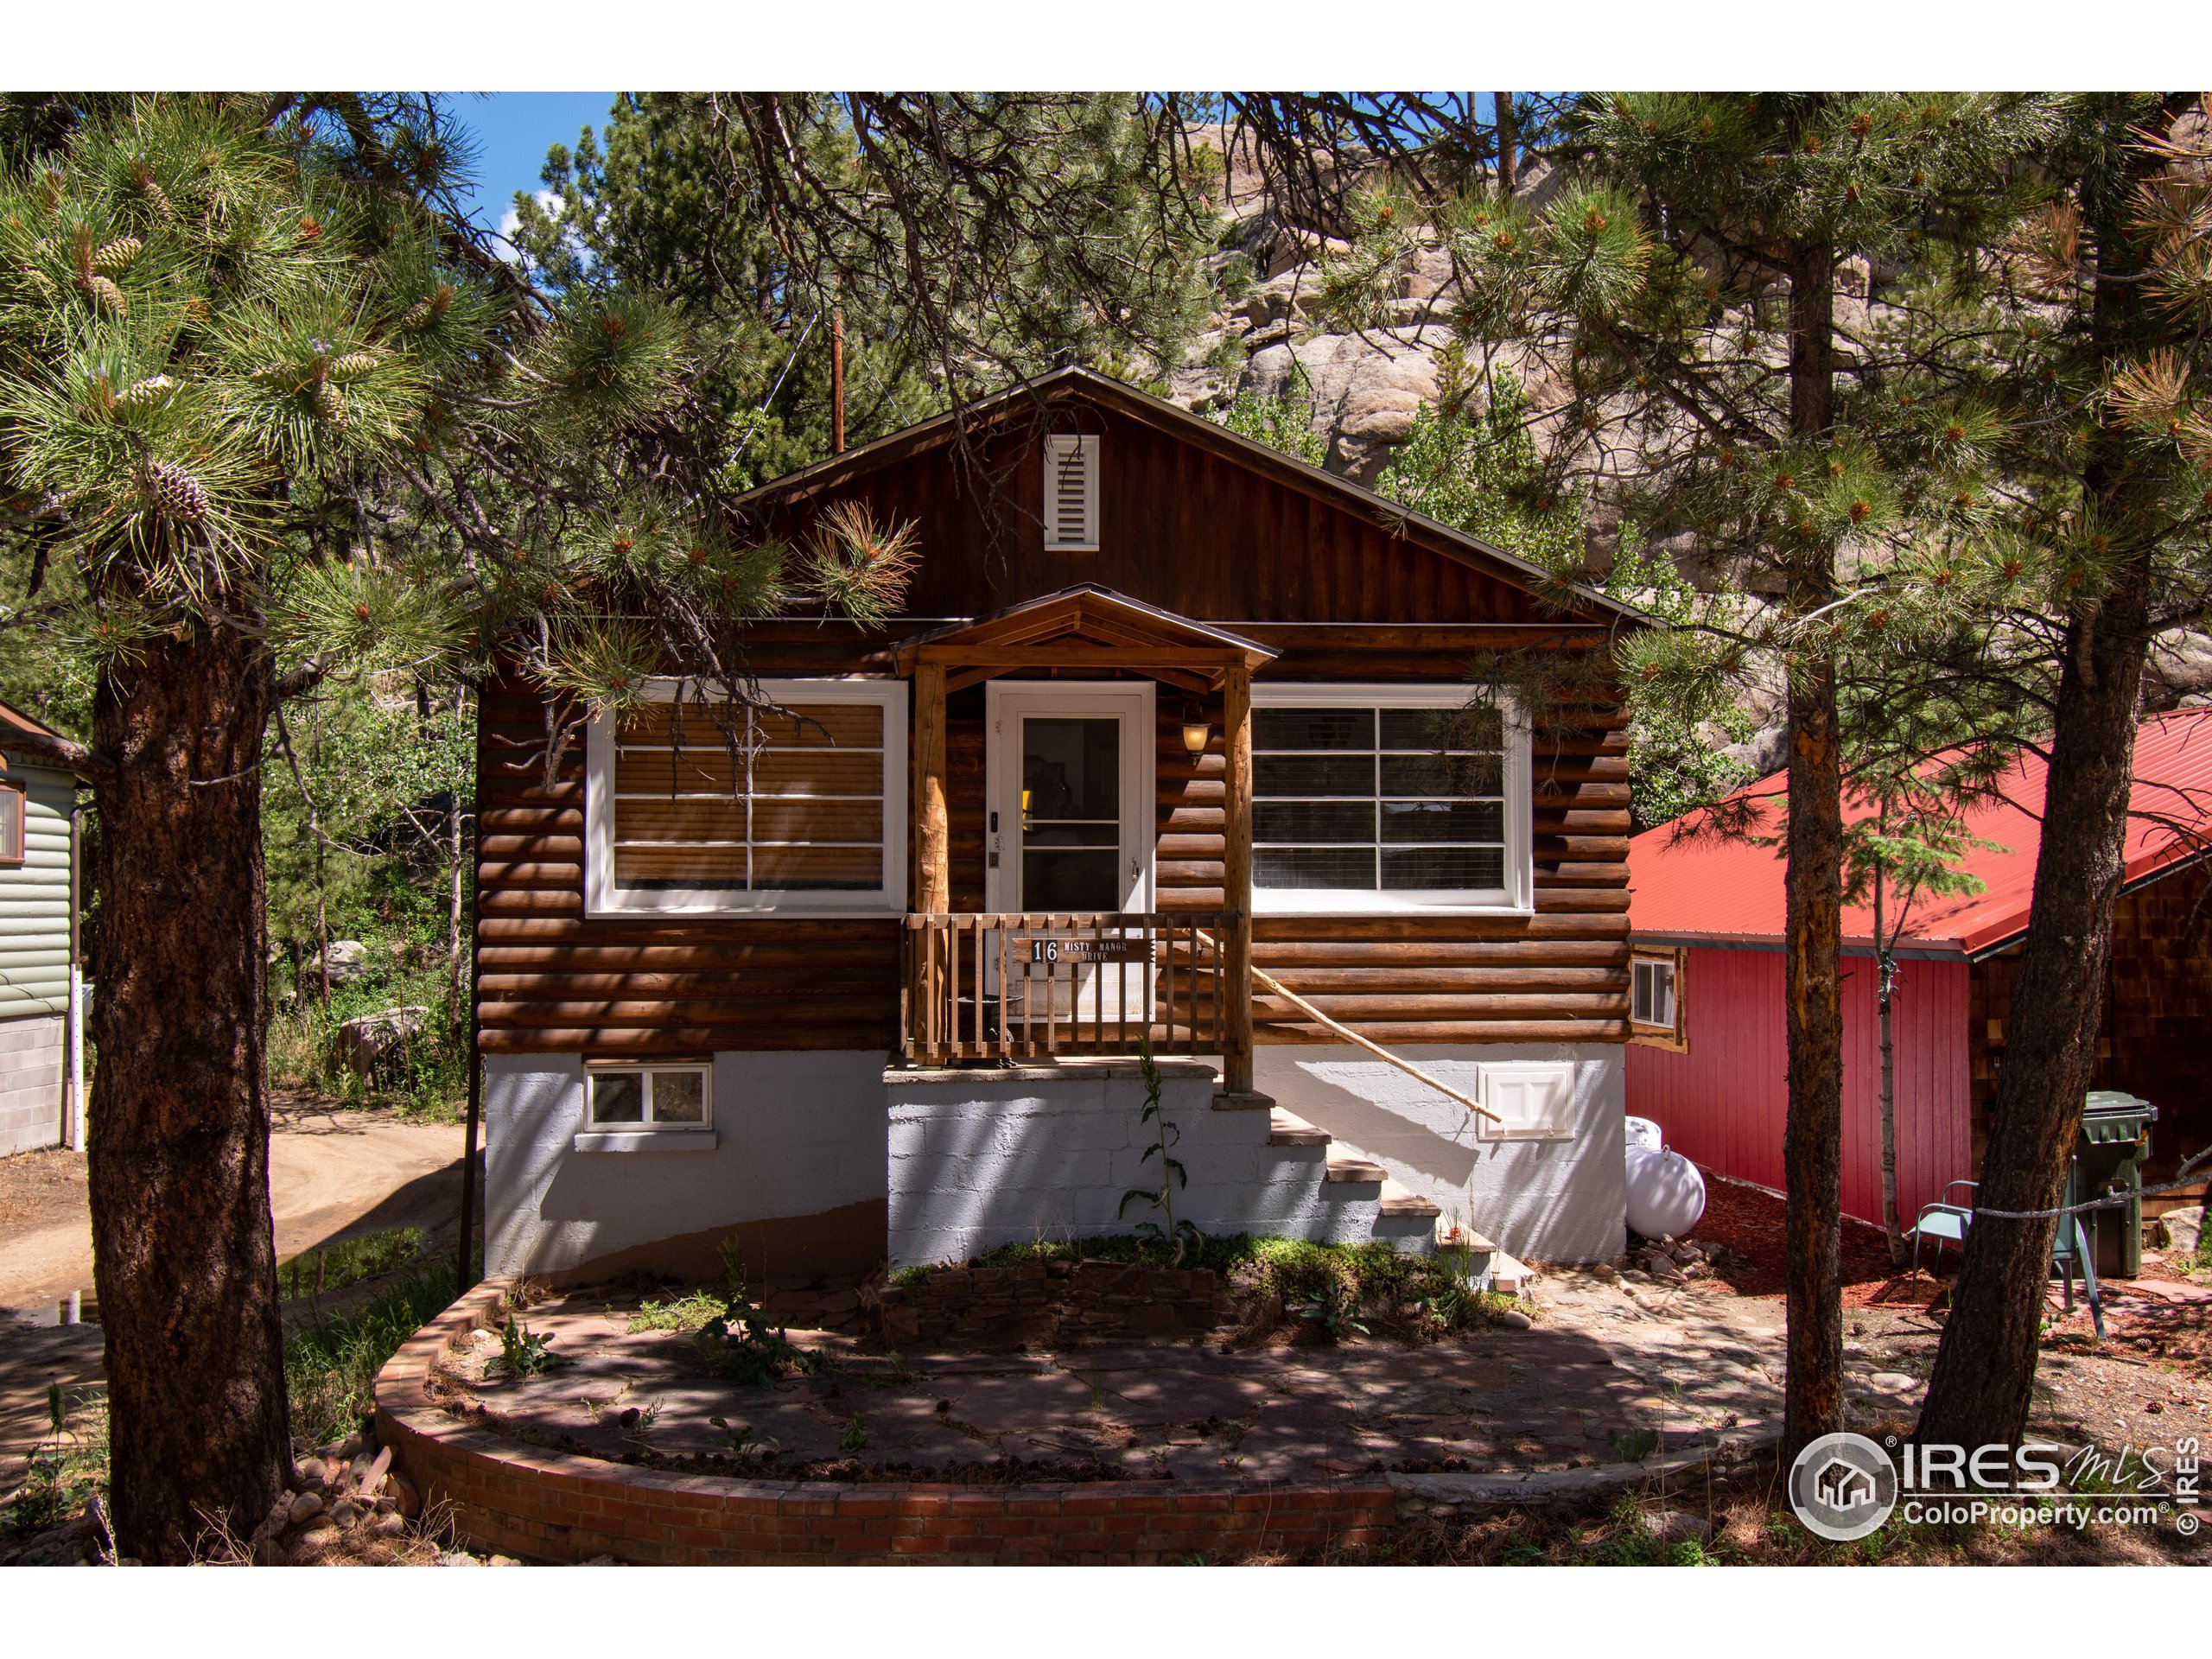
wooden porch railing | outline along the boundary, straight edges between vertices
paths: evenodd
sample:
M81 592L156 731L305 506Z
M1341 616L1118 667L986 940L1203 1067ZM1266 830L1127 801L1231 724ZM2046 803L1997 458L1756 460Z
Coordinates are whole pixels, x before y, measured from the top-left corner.
M905 934L902 1024L906 1057L922 1063L1135 1054L1147 1035L1155 1053L1191 1055L1222 1052L1230 995L1218 941L1225 925L1220 912L908 914Z

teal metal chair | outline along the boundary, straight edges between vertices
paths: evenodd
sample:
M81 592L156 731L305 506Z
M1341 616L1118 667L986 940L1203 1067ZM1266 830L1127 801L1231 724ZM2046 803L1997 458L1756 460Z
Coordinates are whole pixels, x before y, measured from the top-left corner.
M2053 1262L2062 1273L2065 1312L2070 1314L2073 1308L2072 1273L2075 1264L2079 1266L2095 1331L2101 1341L2106 1334L2096 1274L2094 1252L2079 1214L2062 1217L2054 1241Z
M2105 1329L2094 1256L2079 1215L2062 1216L2053 1241L2052 1264L2061 1273L2064 1311L2070 1314L2074 1306L2073 1276L2078 1266L2097 1335L2103 1339ZM1956 1179L1945 1185L1942 1199L1923 1206L1909 1235L1914 1243L1912 1270L1916 1277L1921 1244L1926 1238L1936 1241L1936 1266L1940 1267L1942 1249L1948 1242L1962 1250L1974 1218L1973 1205L1951 1202L1953 1191L1963 1188L1969 1195L1979 1190L1977 1182Z
M1961 1179L1946 1184L1940 1200L1923 1205L1908 1236L1913 1242L1912 1273L1917 1276L1920 1249L1923 1240L1933 1239L1936 1244L1935 1262L1939 1268L1942 1251L1947 1242L1961 1250L1974 1215L1971 1201L1962 1205L1950 1201L1953 1191L1962 1188L1970 1195L1977 1190L1978 1183Z

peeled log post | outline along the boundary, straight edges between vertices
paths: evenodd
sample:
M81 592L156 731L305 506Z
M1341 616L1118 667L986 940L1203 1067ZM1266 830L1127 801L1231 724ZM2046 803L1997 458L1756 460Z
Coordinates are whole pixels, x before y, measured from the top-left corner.
M1227 671L1224 695L1224 893L1227 907L1222 951L1227 1001L1222 1033L1224 1086L1230 1093L1249 1093L1254 1086L1252 981L1251 717L1249 667L1240 660Z
M940 914L950 912L950 889L944 668L942 664L925 662L917 665L914 676L917 720L915 753L918 887L914 908L922 913Z

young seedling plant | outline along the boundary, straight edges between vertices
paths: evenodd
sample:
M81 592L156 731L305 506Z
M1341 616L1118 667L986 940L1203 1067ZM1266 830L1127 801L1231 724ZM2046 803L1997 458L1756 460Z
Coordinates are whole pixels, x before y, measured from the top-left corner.
M1189 1246L1203 1243L1198 1229L1188 1219L1179 1222L1173 1208L1176 1187L1187 1185L1187 1173L1183 1164L1173 1155L1172 1148L1180 1141L1180 1128L1166 1117L1161 1106L1162 1080L1147 1037L1140 1041L1140 1065L1147 1095L1140 1122L1154 1126L1154 1141L1142 1154L1141 1163L1160 1160L1160 1184L1156 1191L1134 1187L1125 1192L1117 1210L1117 1218L1126 1214L1131 1203L1141 1201L1161 1214L1165 1222L1148 1220L1137 1224L1136 1233L1170 1246L1170 1268L1179 1267Z

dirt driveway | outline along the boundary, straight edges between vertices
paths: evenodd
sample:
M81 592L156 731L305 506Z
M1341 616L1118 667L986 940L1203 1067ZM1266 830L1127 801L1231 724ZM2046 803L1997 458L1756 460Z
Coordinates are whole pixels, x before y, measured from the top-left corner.
M344 1234L415 1224L429 1233L451 1229L457 1213L463 1132L460 1126L405 1122L389 1111L344 1109L321 1097L283 1091L276 1100L270 1154L270 1196L278 1255L289 1256ZM84 1156L56 1149L0 1160L0 1308L45 1309L75 1289L91 1294L92 1274Z

